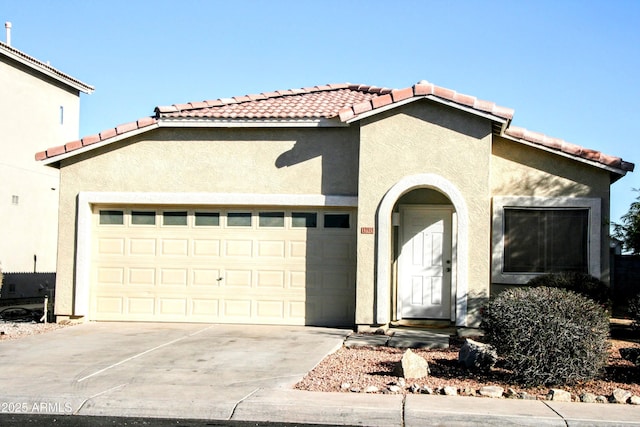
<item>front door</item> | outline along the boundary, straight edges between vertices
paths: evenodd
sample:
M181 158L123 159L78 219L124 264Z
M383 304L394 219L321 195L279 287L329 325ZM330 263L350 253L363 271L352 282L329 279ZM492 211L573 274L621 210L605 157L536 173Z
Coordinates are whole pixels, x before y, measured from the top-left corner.
M405 318L449 319L451 312L451 286L452 250L451 227L452 209L421 206L406 206L401 208L400 250L398 279L398 313Z

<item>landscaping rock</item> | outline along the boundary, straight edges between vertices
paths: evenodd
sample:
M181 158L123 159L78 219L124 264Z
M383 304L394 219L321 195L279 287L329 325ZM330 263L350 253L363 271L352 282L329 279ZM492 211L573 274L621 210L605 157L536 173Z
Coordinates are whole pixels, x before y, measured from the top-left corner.
M460 394L464 396L475 396L476 394L475 390L469 387L466 387L460 390Z
M634 405L640 405L640 396L636 396L634 395L630 397L628 403Z
M602 395L600 395L596 397L596 403L608 403L608 399L604 396Z
M614 403L623 404L627 403L627 402L632 395L629 391L622 389L618 388L614 390L612 394L609 398L609 402Z
M365 388L364 393L377 393L379 390L379 388L375 386L369 386Z
M399 386L395 385L391 385L387 387L389 391L389 392L394 393L398 393L402 390Z
M579 397L580 401L584 403L596 403L597 396L595 394L591 393L582 393Z
M502 387L496 386L485 386L481 388L480 387L479 394L482 396L494 398L502 398L503 396L504 390Z
M346 390L351 388L351 384L346 382L341 384L341 388L342 390Z
M621 348L620 347L619 352L622 358L630 362L639 367L640 367L640 348L635 348L631 347L633 348Z
M457 388L451 386L447 386L442 389L444 395L451 396L457 396L458 394Z
M571 397L571 393L568 392L564 390L558 389L550 389L547 395L547 399L550 400L558 402L570 402L572 401Z
M467 338L460 350L458 358L459 363L469 369L473 369L486 371L492 368L496 363L498 358L497 353L494 347L488 344L481 343Z
M412 393L419 393L421 388L420 385L416 384L412 384L409 388L409 391Z
M420 389L420 393L423 394L433 395L434 393L433 389L427 386L425 386Z
M509 387L505 393L505 397L511 399L518 399L519 397L519 396L515 389Z
M416 354L409 349L407 349L401 360L396 366L395 373L398 377L407 378L422 378L428 376L430 372L427 361L422 357Z
M518 395L519 399L526 400L537 400L536 396L528 393L526 392L520 392L522 393L518 393Z

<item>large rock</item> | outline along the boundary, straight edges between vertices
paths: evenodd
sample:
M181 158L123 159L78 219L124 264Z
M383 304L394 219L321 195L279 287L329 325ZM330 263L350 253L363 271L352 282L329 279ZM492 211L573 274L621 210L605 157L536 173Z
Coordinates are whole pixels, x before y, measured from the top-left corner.
M627 403L627 402L632 395L629 391L623 389L617 388L613 391L613 392L611 396L609 398L609 402L614 403L623 404Z
M503 396L504 390L502 387L496 386L484 386L480 388L479 393L482 396L494 398L502 398Z
M485 371L490 370L495 364L498 358L497 353L494 347L488 344L481 343L467 338L459 352L458 362L467 368Z
M396 365L395 372L396 376L407 378L422 378L428 376L430 372L428 362L422 357L414 353L409 349L407 349L400 362Z
M568 392L564 390L560 389L550 389L547 395L548 400L550 400L560 402L570 402L572 401L571 394Z

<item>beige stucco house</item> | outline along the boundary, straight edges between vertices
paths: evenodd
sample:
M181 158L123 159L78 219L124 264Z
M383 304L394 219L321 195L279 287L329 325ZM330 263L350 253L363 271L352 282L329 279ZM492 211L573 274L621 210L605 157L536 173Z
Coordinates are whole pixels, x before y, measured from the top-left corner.
M607 219L611 184L634 169L630 162L510 125L513 110L422 81L411 87L396 90L346 84L320 86L155 108L155 115L38 153L35 158L61 171L61 188L56 301L56 316L98 320L168 321L370 326L435 319L460 326L477 326L479 305L503 286L522 284L539 273L562 270L585 271L606 281L609 275Z
M0 155L0 269L11 272L56 271L56 262L59 185L59 171L34 161L33 154L44 146L58 145L78 137L80 93L92 93L92 87L16 49L9 44L0 41Z

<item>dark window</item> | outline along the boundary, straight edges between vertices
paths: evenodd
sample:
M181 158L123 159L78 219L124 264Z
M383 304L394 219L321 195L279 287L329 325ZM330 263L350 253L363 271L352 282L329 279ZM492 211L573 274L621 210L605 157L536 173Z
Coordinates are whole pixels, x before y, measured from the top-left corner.
M324 214L324 228L350 228L349 219L349 214Z
M231 227L251 227L251 213L245 212L236 212L234 213L227 213L227 225Z
M167 212L163 212L163 225L168 226L187 226L187 211L169 211Z
M259 227L277 227L279 228L284 227L284 212L259 212Z
M102 225L124 225L124 216L123 211L119 210L100 210L99 215L99 223Z
M134 225L155 225L156 221L156 215L155 211L131 211L131 223Z
M297 228L317 228L317 213L311 212L294 212L290 215L292 215L292 227Z
M219 226L219 218L220 214L216 212L195 212L195 226Z
M509 208L504 211L505 226L504 245L504 272L513 273L539 273L569 271L588 272L588 229L589 213L588 209L517 209Z

